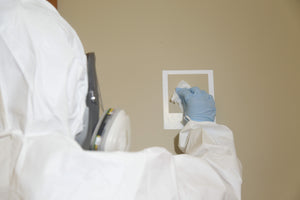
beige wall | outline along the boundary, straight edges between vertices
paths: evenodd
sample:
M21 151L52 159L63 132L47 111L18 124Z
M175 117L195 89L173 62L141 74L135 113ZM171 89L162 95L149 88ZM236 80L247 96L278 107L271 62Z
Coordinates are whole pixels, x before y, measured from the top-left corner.
M76 30L82 41L86 51L95 51L97 58L97 72L100 79L101 90L106 108L110 106L124 108L130 115L133 129L132 150L137 150L155 145L162 146L174 152L173 140L177 132L163 130L162 100L162 69L214 69L215 78L215 91L218 122L229 126L234 132L237 151L244 168L243 173L244 180L242 196L244 200L300 200L300 133L299 129L300 97L299 93L300 79L300 0L249 0L245 1L231 0L190 0L186 1L172 0L153 0L149 1L133 0L58 0L58 10Z

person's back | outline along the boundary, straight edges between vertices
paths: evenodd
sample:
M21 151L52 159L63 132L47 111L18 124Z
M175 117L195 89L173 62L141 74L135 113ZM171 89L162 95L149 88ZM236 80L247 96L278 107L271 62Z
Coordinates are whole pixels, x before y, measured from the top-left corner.
M0 4L1 15L0 23L0 56L1 60L0 87L1 110L0 131L16 129L24 133L30 135L60 131L72 137L82 129L82 120L85 107L85 101L87 90L86 57L81 43L75 32L68 24L48 2L44 0L18 0L8 1L6 0Z

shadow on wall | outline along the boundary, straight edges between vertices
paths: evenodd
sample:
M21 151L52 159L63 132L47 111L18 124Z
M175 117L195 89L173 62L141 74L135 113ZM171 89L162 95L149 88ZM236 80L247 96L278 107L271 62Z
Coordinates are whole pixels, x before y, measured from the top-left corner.
M296 13L300 18L300 0L291 0L289 1L290 9Z
M178 146L179 142L179 134L177 134L174 138L174 150L176 154L182 154L185 153L181 151Z
M294 8L299 12L297 12L299 15L300 11L300 0L292 0L292 4L296 7Z

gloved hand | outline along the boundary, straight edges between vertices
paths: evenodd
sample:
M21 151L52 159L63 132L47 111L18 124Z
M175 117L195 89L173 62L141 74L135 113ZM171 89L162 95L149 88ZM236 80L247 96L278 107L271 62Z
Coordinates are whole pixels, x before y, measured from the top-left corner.
M184 111L184 116L188 116L191 120L196 121L214 121L216 113L215 103L213 97L203 90L201 90L197 87L193 87L189 89L185 88L176 88L176 92L180 98L181 99Z

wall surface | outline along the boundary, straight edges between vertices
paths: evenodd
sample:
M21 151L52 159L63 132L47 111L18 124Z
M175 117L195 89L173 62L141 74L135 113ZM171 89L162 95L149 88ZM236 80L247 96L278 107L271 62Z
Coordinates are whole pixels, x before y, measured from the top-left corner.
M126 1L118 0L58 0L58 8L63 17L72 25L79 35L87 52L92 51L96 52L98 76L105 107L117 107L124 108L132 119L132 152L151 146L162 146L174 153L174 141L177 131L163 131L162 92L162 69L214 69L215 91L218 122L229 126L234 132L237 151L243 166L243 186L242 199L247 200L300 200L300 133L299 129L300 97L300 0L248 0L244 1L230 0L225 1L219 0L153 0L149 1L131 0Z

